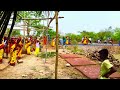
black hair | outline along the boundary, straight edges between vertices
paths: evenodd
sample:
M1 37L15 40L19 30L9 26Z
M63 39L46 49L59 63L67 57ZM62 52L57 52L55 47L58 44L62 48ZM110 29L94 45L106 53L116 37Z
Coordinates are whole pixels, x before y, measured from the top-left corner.
M103 49L98 52L100 55L100 60L103 61L108 58L108 53L109 53L107 49Z

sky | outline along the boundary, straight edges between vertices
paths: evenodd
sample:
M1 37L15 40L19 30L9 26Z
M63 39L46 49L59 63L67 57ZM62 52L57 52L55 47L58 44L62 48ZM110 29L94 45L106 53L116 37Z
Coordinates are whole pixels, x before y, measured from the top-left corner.
M73 33L77 34L78 31L82 31L84 30L88 31L99 32L99 31L109 27L110 26L112 26L113 30L116 27L120 27L120 11L60 11L59 14L60 17L65 17L61 19L59 19L59 32L63 33L61 34L69 33ZM51 24L50 26L55 30L56 30L55 21L55 19Z

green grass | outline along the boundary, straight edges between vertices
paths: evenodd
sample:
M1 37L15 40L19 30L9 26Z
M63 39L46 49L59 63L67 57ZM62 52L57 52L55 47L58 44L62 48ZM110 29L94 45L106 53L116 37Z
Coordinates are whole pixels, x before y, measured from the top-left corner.
M45 53L47 52L43 52L39 55L38 56L42 58L50 58L56 56L56 52L49 52ZM47 54L47 57L46 56Z

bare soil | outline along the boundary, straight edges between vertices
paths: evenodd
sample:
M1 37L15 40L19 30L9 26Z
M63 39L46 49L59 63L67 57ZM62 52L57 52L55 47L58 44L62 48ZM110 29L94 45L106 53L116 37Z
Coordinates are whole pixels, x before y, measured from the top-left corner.
M39 57L34 56L34 54L30 55L27 55L23 54L23 58L21 60L24 62L19 64L15 63L17 64L15 66L11 66L9 65L8 67L8 59L3 59L3 64L0 64L0 79L54 79L55 77L55 63L56 57L54 57L46 59L46 61L45 63L45 59L43 59ZM63 59L59 57L58 60L59 60L58 63L58 79L87 79L87 77L83 75L83 74L78 71L73 67L72 66L66 67L67 62ZM110 46L109 49L112 52L116 58L120 60L120 55L119 51L120 49L117 47L116 46L113 50ZM85 47L80 47L80 49L84 49L85 52L88 52L88 49L93 50L91 51L95 50L99 50L103 48L104 47L91 47L83 46ZM63 49L59 49L59 53L67 53L71 53L70 51L66 50L64 51L66 52L63 52ZM48 48L47 52L51 51L55 51L55 48ZM45 52L45 50L44 48L42 52ZM118 50L118 51L116 54L115 51Z
M15 63L17 64L15 66L11 66L7 64L8 60L9 59L4 59L4 63L0 65L0 79L54 79L55 77L55 63L56 57L46 59L46 61L45 63L45 59L43 59L39 57L34 56L34 54L30 55L27 55L23 54L23 58L21 60L24 62L19 64ZM87 79L87 78L78 71L71 66L70 67L66 67L67 62L63 59L62 60L59 56L58 61L59 59L58 66L58 79L84 79L82 78ZM64 53L66 52L62 52L62 51L60 48L59 53ZM54 51L56 50L50 49L47 51ZM45 49L44 50L45 52ZM3 69L4 68L6 69Z

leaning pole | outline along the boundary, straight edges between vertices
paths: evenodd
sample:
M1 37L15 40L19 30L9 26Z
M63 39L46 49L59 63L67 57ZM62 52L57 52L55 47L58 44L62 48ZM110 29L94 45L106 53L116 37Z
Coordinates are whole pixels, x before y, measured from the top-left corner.
M58 65L58 11L55 11L55 15L56 23L56 56L55 69L55 79L57 79L57 75Z

